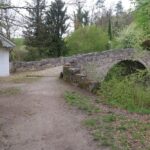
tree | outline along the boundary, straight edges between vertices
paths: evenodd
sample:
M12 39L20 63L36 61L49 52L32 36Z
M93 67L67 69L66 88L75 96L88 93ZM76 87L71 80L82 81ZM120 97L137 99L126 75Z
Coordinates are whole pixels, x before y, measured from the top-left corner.
M90 26L87 26L83 28L84 27L82 27L75 31L70 35L66 38L69 55L77 54L86 53L97 51L101 51L106 50L108 42L108 34L101 28L94 25Z
M6 9L0 9L0 33L4 34L9 40L11 37L11 30L14 25L15 15L15 13L10 10ZM11 0L0 0L0 6L2 7L6 7L11 6Z
M105 0L97 0L96 5L99 9L104 8L104 4Z
M109 40L111 41L113 37L112 34L112 12L111 8L108 12L108 32Z
M135 10L136 16L136 20L139 26L143 28L146 34L149 35L150 38L150 1L148 0L136 0L136 5L137 3L136 8L136 12Z
M43 41L45 34L43 19L44 19L45 0L32 0L32 2L31 3L27 3L27 5L29 8L27 9L29 16L26 16L27 20L25 29L27 29L22 33L24 33L25 41L26 46L30 53L31 52L33 56L34 54L34 53L38 53L39 57L42 57L43 53ZM35 50L33 54L32 52L32 49L36 49L36 52ZM31 8L33 9L28 9Z
M116 16L121 16L123 13L123 8L122 1L121 0L117 2L119 3L116 4L115 10L116 12Z
M74 11L74 26L75 30L79 29L81 27L85 26L89 24L89 12L84 10L83 9L83 8L80 3L78 3L77 8L77 12L75 13Z
M84 11L83 16L83 25L85 26L89 25L89 12L88 11Z
M116 15L116 19L115 26L118 28L120 28L120 21L123 14L123 8L122 1L118 1L118 3L116 5L115 9Z
M51 3L51 7L50 8L47 12L46 17L46 35L47 33L46 41L46 45L48 49L48 55L58 57L62 56L65 52L65 43L63 37L64 34L66 33L68 26L66 23L66 22L68 19L68 17L66 13L67 12L67 8L65 8L65 3L61 0L55 0L55 1Z
M98 13L98 17L101 17L102 15L102 10L106 7L104 6L105 0L97 0L96 5L96 6L98 10L97 15Z

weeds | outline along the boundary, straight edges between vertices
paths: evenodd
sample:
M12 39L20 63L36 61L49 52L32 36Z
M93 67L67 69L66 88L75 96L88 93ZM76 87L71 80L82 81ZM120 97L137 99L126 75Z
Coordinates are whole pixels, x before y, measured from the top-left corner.
M139 150L143 149L145 150L149 150L150 146L150 142L149 138L150 132L150 124L147 123L147 124L139 122L135 120L131 120L125 117L113 114L100 114L102 115L98 115L97 118L94 118L88 119L84 121L84 125L88 128L93 136L94 140L98 142L100 144L99 145L112 147L110 148L113 150L130 150L134 149Z
M15 87L11 87L9 88L4 88L0 89L0 96L7 96L16 95L20 93L20 89Z
M20 73L13 75L9 77L6 77L0 78L0 83L18 83L16 84L23 83L31 83L36 81L41 77L28 77L28 73L21 73L19 74Z
M93 137L93 140L97 142L99 146L102 146L109 147L113 150L135 150L133 149L140 150L149 150L150 146L150 138L149 140L150 134L150 123L146 123L131 119L128 117L121 115L116 115L115 113L111 113L99 111L97 104L97 99L94 104L88 99L90 98L85 97L73 92L66 92L65 95L66 102L73 106L77 107L79 109L83 110L88 113L94 113L91 117L85 120L83 120L83 125L86 126ZM98 112L100 113L95 113Z
M86 112L89 114L91 114L96 113L100 111L98 107L97 107L87 98L83 96L76 94L78 93L72 92L66 92L65 94L65 98L66 102L73 106L76 106L77 108Z
M139 72L125 77L120 80L120 79L114 77L107 81L104 81L101 85L101 89L99 93L100 94L101 94L106 98L104 98L107 103L112 105L126 109L131 112L145 113L149 114L150 112L150 88L148 84L149 80L149 78L148 76L146 77L143 72Z

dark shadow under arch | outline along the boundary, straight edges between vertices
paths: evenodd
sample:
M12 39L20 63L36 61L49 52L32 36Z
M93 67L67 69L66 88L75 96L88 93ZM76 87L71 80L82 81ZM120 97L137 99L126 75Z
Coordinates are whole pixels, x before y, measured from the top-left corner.
M121 61L114 65L108 72L105 78L105 80L108 80L112 78L112 76L119 77L121 77L129 75L135 73L140 70L146 70L146 68L142 63L138 61L128 60L124 60L122 61Z

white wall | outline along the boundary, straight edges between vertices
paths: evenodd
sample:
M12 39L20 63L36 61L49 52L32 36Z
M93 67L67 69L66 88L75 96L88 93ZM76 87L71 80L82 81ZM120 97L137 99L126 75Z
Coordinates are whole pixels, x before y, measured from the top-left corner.
M7 50L1 49L0 47L0 76L9 76L9 51Z

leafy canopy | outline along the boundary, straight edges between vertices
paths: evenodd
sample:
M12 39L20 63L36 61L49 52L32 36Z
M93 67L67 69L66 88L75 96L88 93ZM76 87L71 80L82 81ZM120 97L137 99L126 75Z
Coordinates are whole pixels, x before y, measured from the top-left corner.
M67 47L70 55L75 54L81 53L85 53L97 51L102 51L106 49L107 47L108 41L108 37L107 33L106 33L100 28L93 25L94 26L87 26L83 28L80 28L74 32L66 39L67 43Z
M148 0L136 0L137 4L136 13L136 19L139 25L139 26L143 27L143 28L150 37L150 1Z

